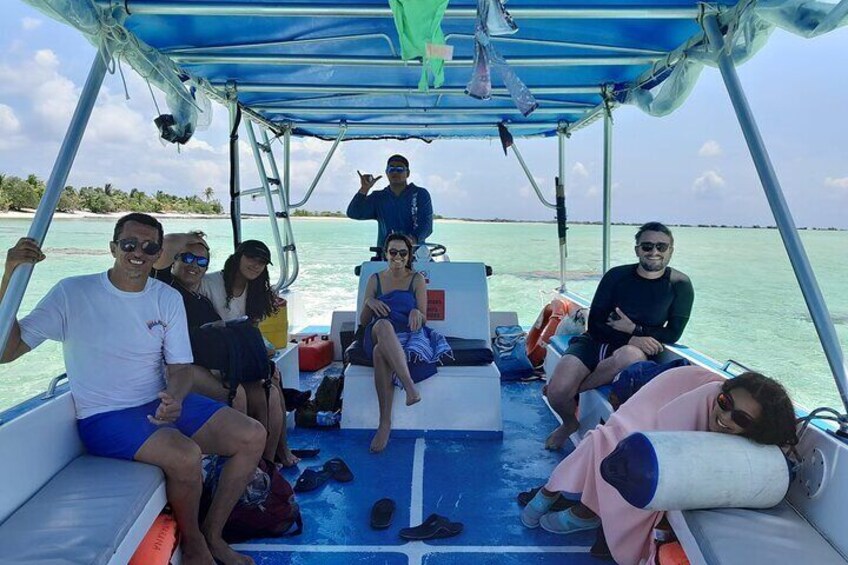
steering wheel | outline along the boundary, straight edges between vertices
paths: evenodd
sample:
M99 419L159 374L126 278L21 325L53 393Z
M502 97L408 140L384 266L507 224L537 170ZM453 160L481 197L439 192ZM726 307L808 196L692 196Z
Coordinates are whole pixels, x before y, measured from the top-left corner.
M422 243L414 246L414 254L417 254L418 248L424 247L428 249L428 254L431 259L445 255L446 251L447 251L445 246L441 244L435 243Z

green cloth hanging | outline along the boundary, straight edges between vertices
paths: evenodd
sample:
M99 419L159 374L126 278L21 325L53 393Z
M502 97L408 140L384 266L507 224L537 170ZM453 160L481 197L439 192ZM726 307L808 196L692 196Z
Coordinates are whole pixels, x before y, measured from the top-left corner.
M426 47L428 43L434 45L445 45L444 36L441 29L441 22L448 4L449 0L389 0L399 38L401 49L402 60L422 59L422 75L418 85L420 91L425 92L429 90L428 70L433 75L433 85L436 89L444 84L444 59L428 56Z

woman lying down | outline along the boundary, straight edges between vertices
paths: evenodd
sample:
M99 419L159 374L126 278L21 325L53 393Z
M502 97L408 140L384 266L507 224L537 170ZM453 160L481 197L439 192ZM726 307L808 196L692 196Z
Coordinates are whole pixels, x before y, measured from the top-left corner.
M664 514L631 506L601 475L600 464L625 437L635 432L666 431L706 431L744 436L760 444L788 447L797 444L794 408L785 390L778 382L756 373L749 372L728 380L701 367L689 366L666 371L643 387L611 416L609 422L589 432L575 450L556 467L548 481L522 511L521 522L531 528L542 526L545 530L563 534L602 527L609 549L616 562L625 565L653 562L655 545L651 542L653 529ZM581 493L580 502L565 511L548 512L560 492Z

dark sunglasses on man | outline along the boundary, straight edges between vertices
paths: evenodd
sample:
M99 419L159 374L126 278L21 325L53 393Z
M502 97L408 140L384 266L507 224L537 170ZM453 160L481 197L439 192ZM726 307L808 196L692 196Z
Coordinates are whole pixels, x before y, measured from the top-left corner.
M198 267L204 268L208 267L209 263L209 258L207 257L197 256L190 252L186 252L175 255L175 259L189 265L195 262Z
M408 168L404 166L388 166L385 170L386 174L397 173L401 173L405 172L409 169Z
M135 251L139 244L143 252L148 255L155 255L161 250L161 245L157 242L149 240L146 240L140 243L137 238L125 238L113 242L116 243L122 252L129 253Z
M753 418L745 412L740 410L736 410L733 398L729 393L721 392L718 396L716 400L718 407L725 412L729 412L731 420L738 426L743 429L749 428L754 422Z
M643 242L638 244L638 246L642 252L651 252L656 248L657 252L663 253L667 251L670 247L670 243L660 242L657 243L653 242Z

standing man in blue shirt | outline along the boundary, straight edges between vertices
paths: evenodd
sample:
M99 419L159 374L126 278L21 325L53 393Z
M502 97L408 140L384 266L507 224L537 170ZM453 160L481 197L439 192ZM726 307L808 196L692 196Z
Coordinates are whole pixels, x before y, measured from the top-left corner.
M356 220L378 220L378 232L377 245L382 248L387 236L393 233L401 233L411 238L414 244L421 244L432 234L433 213L431 197L426 189L407 182L410 172L408 159L401 155L393 155L387 160L386 175L390 185L369 195L370 190L383 175L377 177L357 171L360 179L360 188L351 201L347 210L347 217Z

